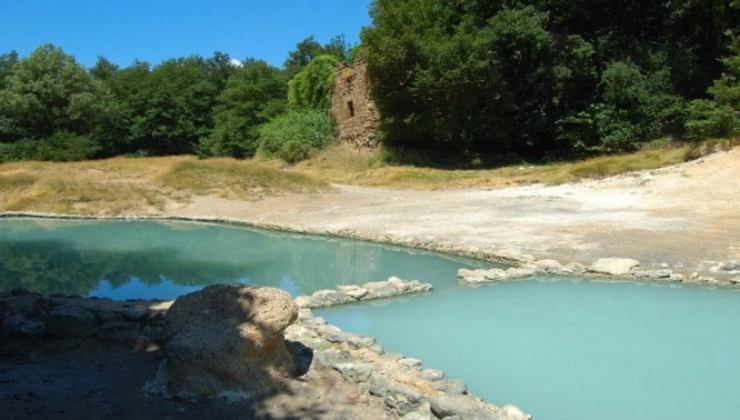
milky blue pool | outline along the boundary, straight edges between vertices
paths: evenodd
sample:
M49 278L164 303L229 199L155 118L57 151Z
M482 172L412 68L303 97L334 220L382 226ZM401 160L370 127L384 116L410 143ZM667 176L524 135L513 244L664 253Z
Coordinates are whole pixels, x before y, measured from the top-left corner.
M355 241L335 240L255 230L223 225L177 222L69 221L28 219L0 219L0 289L23 287L42 292L130 298L172 298L212 283L236 281L281 287L296 295L344 283L355 283L386 278L391 275L434 283L432 294L328 309L316 312L346 330L377 337L386 349L422 358L426 366L439 368L467 382L472 392L499 404L513 402L533 414L536 420L591 420L740 418L740 294L732 291L650 286L627 283L612 284L549 279L474 288L459 286L454 276L458 268L481 266L485 263Z

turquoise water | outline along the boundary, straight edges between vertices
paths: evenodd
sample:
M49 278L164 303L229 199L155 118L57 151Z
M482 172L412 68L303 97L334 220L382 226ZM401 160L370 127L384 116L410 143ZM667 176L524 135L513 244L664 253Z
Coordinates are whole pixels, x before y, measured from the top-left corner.
M126 299L135 298L152 298L171 299L213 283L233 282L280 287L295 295L307 294L319 289L333 288L338 284L348 284L385 279L392 275L408 278L420 278L442 283L455 276L456 270L471 263L465 260L445 257L431 253L388 247L359 241L337 240L257 230L230 225L184 222L128 221L79 221L40 219L0 219L0 290L20 287L46 294L58 293Z
M439 368L467 382L472 392L499 404L514 403L535 415L535 420L690 419L740 419L740 333L740 295L734 291L569 281L548 279L475 288L460 286L455 279L457 268L483 265L473 261L355 241L325 239L212 224L175 222L69 221L29 219L0 219L0 289L23 287L44 293L60 293L123 298L173 298L208 284L233 281L281 287L297 295L341 284L383 279L391 275L432 282L436 289L429 294L327 309L316 312L346 330L377 337L386 349L422 359L427 367Z
M387 349L419 357L427 367L441 368L451 376L464 379L474 393L498 404L513 402L533 414L536 420L655 420L740 419L740 294L731 291L643 286L627 283L608 283L557 281L530 281L477 288L456 287L403 303L363 304L319 311L320 315L343 329L376 337Z

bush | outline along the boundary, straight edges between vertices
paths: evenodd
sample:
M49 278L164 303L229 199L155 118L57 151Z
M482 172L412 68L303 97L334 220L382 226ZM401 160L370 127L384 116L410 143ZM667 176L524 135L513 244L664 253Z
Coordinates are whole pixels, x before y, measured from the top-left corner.
M292 111L280 116L258 128L259 144L259 153L267 157L276 157L292 163L307 158L311 151L324 147L332 136L333 130L333 120L326 113L314 111Z
M694 100L689 103L688 112L688 118L685 124L686 131L686 137L693 140L702 140L706 138L717 138L730 136L733 132L739 122L732 107L725 105L719 105L713 101L705 100Z
M70 161L76 161L93 158L101 149L99 144L87 136L69 133L59 132L48 138L40 140L35 140L25 139L12 143L0 143L0 162L27 160Z

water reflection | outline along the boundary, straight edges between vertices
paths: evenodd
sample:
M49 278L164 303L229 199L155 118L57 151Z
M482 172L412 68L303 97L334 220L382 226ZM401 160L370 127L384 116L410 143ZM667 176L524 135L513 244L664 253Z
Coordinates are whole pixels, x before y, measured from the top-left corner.
M255 230L225 225L180 222L104 221L74 221L23 219L0 219L0 289L21 287L42 293L61 293L112 297L118 299L145 297L172 298L209 284L231 282L280 287L295 295L308 293L342 284L384 279L392 275L431 282L438 288L455 286L457 268L477 264L466 260L443 258L438 255L405 250L357 241L333 240L300 235Z
M222 282L235 281L251 272L260 271L259 263L243 264L239 265L195 260L184 258L175 248L149 248L144 251L124 251L84 249L76 248L72 242L61 240L0 240L0 289L23 288L45 294L58 293L86 295L92 290L97 288L101 280L107 281L111 290L117 288L130 281L134 278L143 285L159 284L165 277L178 285L204 285Z

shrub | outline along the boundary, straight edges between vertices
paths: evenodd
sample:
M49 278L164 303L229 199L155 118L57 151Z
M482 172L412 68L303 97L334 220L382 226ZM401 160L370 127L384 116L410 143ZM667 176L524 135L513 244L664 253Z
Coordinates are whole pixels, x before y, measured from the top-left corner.
M259 152L268 157L276 157L292 163L307 158L310 152L326 145L333 133L333 119L321 111L292 111L282 115L263 125L258 128L259 142L260 140Z
M92 158L102 149L99 144L87 136L63 132L59 132L48 138L40 140L35 140L25 139L11 143L0 143L0 162L28 160L71 161L77 161Z
M738 123L734 110L730 106L724 105L720 105L713 101L705 100L694 100L689 103L688 112L688 118L685 124L687 138L694 140L701 140L707 138L717 138L730 136Z

